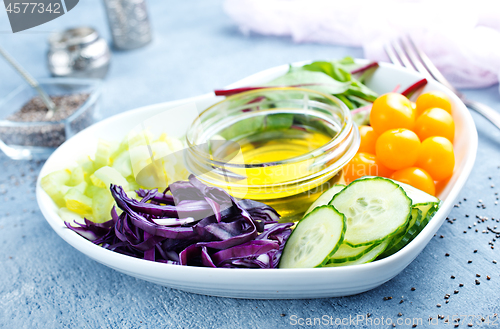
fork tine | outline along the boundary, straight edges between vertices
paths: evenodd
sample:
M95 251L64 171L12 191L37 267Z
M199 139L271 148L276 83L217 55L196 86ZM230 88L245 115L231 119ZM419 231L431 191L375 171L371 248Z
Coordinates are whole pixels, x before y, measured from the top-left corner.
M405 53L401 47L401 45L396 41L392 41L391 44L394 50L405 67L415 70L414 66L413 66Z
M458 92L447 80L439 71L436 66L432 63L428 56L418 47L416 45L413 40L409 35L408 39L412 46L415 50L418 56L423 64L427 69L427 70L433 77L436 80L451 90L456 93L458 93Z
M399 59L396 55L392 47L389 47L386 43L384 46L384 49L389 58L392 63L398 66L402 66L402 65Z
M430 79L434 79L434 78L424 65L423 65L421 60L417 54L416 55L416 50L414 45L412 42L411 44L406 40L410 38L408 35L407 38L403 37L399 39L399 41L402 46L403 50L408 56L410 61L418 72L422 74L425 78Z

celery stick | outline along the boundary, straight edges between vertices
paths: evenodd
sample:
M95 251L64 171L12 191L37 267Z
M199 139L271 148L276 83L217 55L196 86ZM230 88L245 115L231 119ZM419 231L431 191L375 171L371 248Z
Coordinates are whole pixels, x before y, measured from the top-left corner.
M91 176L91 180L93 184L99 187L104 188L109 188L111 184L120 185L126 192L129 188L127 180L115 169L108 166L106 166L99 169Z
M64 199L66 203L66 208L72 211L84 216L92 213L92 199L88 197L81 192L76 188L70 188L66 194L65 193Z
M70 170L60 170L49 174L41 179L41 186L45 191L53 200L59 207L63 207L65 205L64 194L61 190L61 186L66 184L70 178Z

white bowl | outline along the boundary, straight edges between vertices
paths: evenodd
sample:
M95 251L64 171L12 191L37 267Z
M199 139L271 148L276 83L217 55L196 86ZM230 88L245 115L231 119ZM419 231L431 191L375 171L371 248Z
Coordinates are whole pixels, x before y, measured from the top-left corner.
M346 267L299 269L233 269L192 267L157 263L127 256L97 246L66 227L57 213L57 208L50 198L40 187L40 178L53 171L73 165L79 156L95 152L98 137L119 141L133 128L145 119L164 112L168 109L183 105L182 114L164 122L164 131L180 136L185 132L196 114L194 103L200 110L221 99L211 94L207 94L192 98L148 106L114 116L82 131L59 147L47 161L41 171L36 189L38 204L43 214L56 233L72 246L93 259L120 272L154 283L190 292L209 295L240 298L277 299L330 297L351 295L370 290L386 282L402 271L424 248L441 225L453 206L454 202L465 183L474 165L477 147L477 134L473 120L469 112L462 102L450 91L435 81L430 81L424 90L440 90L448 94L453 103L453 116L455 120L457 134L454 141L456 160L455 172L447 185L438 196L443 200L442 206L425 228L413 241L394 255L371 263ZM383 62L366 84L380 94L393 90L396 85L407 86L421 78L419 74ZM232 88L259 84L286 73L289 65L283 65L255 74L227 87Z

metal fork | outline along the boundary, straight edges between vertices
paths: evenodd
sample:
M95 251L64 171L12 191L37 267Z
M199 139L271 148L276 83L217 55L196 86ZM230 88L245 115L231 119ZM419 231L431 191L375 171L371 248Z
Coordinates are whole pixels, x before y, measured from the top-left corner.
M452 91L463 101L466 106L480 114L500 129L500 113L486 105L478 102L467 99L464 94L463 94L453 87L439 71L426 54L416 46L411 37L407 36L408 37L403 37L396 41L392 41L389 45L385 44L384 49L392 63L399 66L403 66L420 72L427 79L433 79L441 83Z

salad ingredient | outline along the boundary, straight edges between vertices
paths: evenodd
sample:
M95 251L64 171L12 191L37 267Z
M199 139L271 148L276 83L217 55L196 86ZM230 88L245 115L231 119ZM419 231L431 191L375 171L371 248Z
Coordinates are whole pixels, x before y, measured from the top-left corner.
M374 68L378 67L378 63L376 62L372 62L366 65L355 69L350 72L352 74L364 73L366 71L372 68Z
M433 180L438 181L448 178L452 175L455 164L455 159L453 145L449 140L443 137L436 136L430 137L424 140L421 145L419 154L416 165L429 173Z
M311 89L336 96L346 104L351 110L371 104L379 95L370 89L363 84L364 79L370 74L372 68L376 68L379 65L375 63L360 67L351 57L347 57L340 60L330 61L318 61L299 67L290 66L289 71L284 75L261 86L244 87L227 90L215 90L216 96L228 96L247 91L265 88L276 87L297 87ZM362 73L357 79L352 75Z
M279 266L281 268L303 268L318 267L325 264L328 260L330 256L336 252L343 240L346 227L346 221L345 216L337 211L333 206L328 205L324 205L314 209L301 220L293 231L285 245Z
M391 178L399 182L405 183L417 188L431 195L435 195L435 186L432 176L424 170L420 168L416 167L408 167L394 172Z
M402 128L413 129L415 122L416 114L409 100L404 96L398 93L388 93L379 97L374 101L370 115L370 123L374 130L379 135L390 129Z
M417 116L421 115L425 111L430 108L434 108L435 107L440 108L444 110L450 114L452 114L452 109L451 102L448 96L444 92L438 91L431 91L424 93L419 96L416 101L417 109Z
M411 208L409 209L407 221L387 236L375 242L353 246L348 240L347 234L351 231L349 227L351 223L347 215L356 207L351 207L343 214L347 216L346 228L346 234L342 243L337 250L329 258L323 266L343 266L359 264L369 262L377 258L384 258L400 250L415 238L427 224L439 207L440 203L439 199L425 192L410 185L386 179L375 177L366 177L368 178L359 179L349 185L348 188L355 184L365 185L367 181L373 183L382 180L394 184L404 191L405 196L410 199ZM333 187L331 191L335 192L333 200L345 190ZM379 192L382 199L386 193L383 188ZM382 203L371 203L372 207L381 206ZM361 203L368 202L368 199L364 198ZM377 225L385 223L379 222L372 221ZM362 185L361 191L365 194L365 189ZM376 232L381 228L375 228Z
M365 254L374 248L379 244L375 244L358 247L352 247L344 242L339 248L329 259L327 263L342 263L356 260L360 258Z
M417 160L419 152L420 142L419 137L412 131L407 129L399 128L397 129L389 130L380 135L376 143L376 154L377 158L382 164L391 169L397 170L413 166Z
M360 146L357 152L364 152L368 153L375 154L375 147L378 136L375 132L373 128L373 127L366 125L361 125L360 127L359 125L360 139L361 137Z
M163 156L182 150L184 145L178 139L162 135L155 141L149 132L145 131L139 134L132 134L128 136L120 143L100 139L93 158L86 156L77 161L77 166L49 174L41 179L41 186L60 208L65 208L92 221L99 223L108 221L110 212L115 203L109 189L110 184L120 185L129 196L135 198L134 190L140 187L136 179L140 173L152 163L152 157L161 161ZM160 166L163 175L170 181L184 179L189 175L181 162L173 164L165 160L165 164ZM150 148L153 155L149 152L148 144ZM168 160L172 160L170 156Z
M357 265L366 263L370 262L374 260L386 249L389 244L389 240L385 240L380 243L375 245L375 247L374 247L364 254L359 258L355 260L340 262L330 262L325 265L327 267L335 267L342 266Z
M237 201L223 190L205 185L193 176L189 176L189 181L179 181L171 184L164 193L153 190L137 190L140 200L130 199L122 188L116 185L111 185L111 194L121 212L119 215L114 206L109 220L103 223L98 223L85 219L83 223L75 221L75 226L65 221L67 227L102 247L127 255L153 261L185 265L219 267L232 267L273 268L277 266L286 241L291 232L292 223L277 224L279 216L270 206L251 200L243 200ZM169 190L173 195L166 194Z
M374 154L366 153L362 152L358 152L344 168L343 170L345 182L351 182L355 180L364 176L373 176L390 177L394 171L388 168L380 162Z
M414 130L421 140L434 136L441 136L446 138L452 142L454 141L455 126L454 121L451 115L446 111L440 108L430 108L423 112L417 119Z
M395 181L395 183L399 185L405 192L407 196L411 199L412 203L413 206L417 206L422 204L439 203L439 199L434 196L419 189L411 185L400 182ZM425 211L423 215L425 216ZM420 209L423 211L425 210Z
M321 194L317 200L311 205L304 215L305 216L306 215L316 208L323 205L328 205L334 195L341 191L346 186L342 184L337 184L332 187Z
M64 193L62 187L67 186L65 185L70 179L71 175L71 171L67 170L59 170L49 174L41 179L41 187L45 190L47 194L51 197L58 207L65 207Z
M286 74L267 83L263 86L272 87L287 86L296 87L300 87L314 90L328 94L341 94L347 91L350 85L348 80L344 80L336 79L329 75L319 71L295 69L293 69Z
M348 244L353 247L358 247L373 244L384 240L393 236L401 228L406 226L410 217L411 207L411 200L400 186L388 179L379 177L374 178L358 179L350 184L340 192L334 196L330 204L334 206L338 211L346 216L346 221L347 227L344 240Z
M408 98L415 92L426 85L428 81L424 78L425 79L422 79L409 86L408 88L401 92L402 95L408 97ZM416 103L412 102L411 101L412 107L412 108L416 109Z

